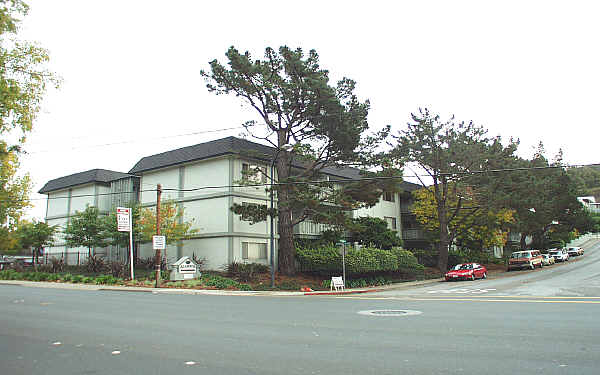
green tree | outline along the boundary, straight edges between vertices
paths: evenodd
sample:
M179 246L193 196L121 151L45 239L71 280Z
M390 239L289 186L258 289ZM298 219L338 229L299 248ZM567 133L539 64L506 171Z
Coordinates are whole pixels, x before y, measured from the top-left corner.
M20 243L23 248L32 248L32 263L35 265L41 252L44 247L51 246L54 242L54 237L59 229L58 225L51 226L44 222L39 222L34 220L33 222L25 222L20 225L17 231Z
M18 175L19 158L26 136L32 129L33 123L40 109L40 103L49 85L58 86L59 79L45 68L48 58L47 51L30 42L18 40L17 36L20 19L26 15L29 8L22 0L0 0L0 7L0 226L6 226L19 221L24 211L29 205L29 195L31 187L29 176L25 174Z
M216 60L210 61L210 71L201 71L207 82L208 90L218 95L231 94L239 98L258 115L260 121L247 121L245 127L248 135L270 144L274 151L266 155L251 155L266 162L275 164L277 179L276 191L278 202L276 212L270 212L265 205L257 211L254 207L233 206L232 210L253 222L265 220L270 215L277 215L279 234L279 271L287 275L295 273L294 225L306 220L343 226L347 221L346 211L376 204L383 188L381 183L344 184L340 187L327 181L323 176L326 169L342 166L364 166L373 154L373 149L387 134L389 128L369 136L364 134L368 129L367 116L370 105L368 101L360 102L355 93L355 82L345 77L334 86L330 84L328 71L319 67L319 55L312 49L306 56L301 49L293 50L284 46L277 51L266 47L264 60L252 58L249 52L241 54L232 46L226 53L228 65L223 65ZM318 184L306 183L314 180L323 180Z
M161 235L165 236L167 244L179 243L181 241L190 238L199 231L193 227L194 220L185 221L185 212L183 206L179 205L173 200L161 202L160 215L160 231ZM139 217L135 222L136 229L134 233L138 232L139 242L148 242L152 241L152 236L156 235L156 210L154 207L150 208L140 208ZM166 258L166 249L162 255Z
M475 192L470 189L462 193L463 205L462 210L458 212L453 220L448 219L449 241L460 248L483 250L495 246L505 246L510 225L514 222L514 211L506 208L496 209L478 203ZM426 187L413 192L415 199L413 210L417 220L429 234L439 234L439 224L436 204L433 192ZM459 196L450 196L449 201L451 207L458 203Z
M518 143L511 140L507 146L502 145L500 138L489 138L484 128L471 122L455 122L453 117L446 121L442 121L439 115L430 113L428 109L420 110L417 114L411 114L412 121L407 124L406 130L402 130L396 137L396 145L389 155L401 165L408 163L414 164L428 176L430 181L419 176L420 183L431 191L434 198L439 229L439 246L438 267L443 273L447 268L449 246L452 240L449 228L452 223L469 214L461 215L466 204L465 193L475 185L483 184L483 180L471 172L486 170L503 159L511 157L516 149ZM483 196L479 200L479 204L491 204L492 200L486 202ZM485 198L494 198L491 193ZM486 191L481 186L480 191Z
M402 240L397 235L396 231L389 229L386 221L382 219L373 217L361 217L353 219L351 237L353 242L358 242L366 246L389 250L393 247L402 246Z
M78 212L71 217L64 231L66 244L70 247L84 247L88 248L88 256L92 257L92 248L100 247L105 247L110 243L106 231L106 223L104 215L101 215L98 208L93 206L88 205L84 211Z

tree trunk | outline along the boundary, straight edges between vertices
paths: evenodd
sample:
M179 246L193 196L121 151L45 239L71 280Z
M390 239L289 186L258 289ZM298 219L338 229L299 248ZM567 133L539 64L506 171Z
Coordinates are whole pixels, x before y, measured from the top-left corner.
M438 216L440 235L440 240L438 248L438 267L440 272L444 273L447 271L448 261L448 255L449 239L447 218L446 211L446 207L442 205L438 205Z
M290 197L288 185L279 185L277 189L278 232L279 236L278 245L278 268L281 273L285 275L294 275L296 270L295 259L294 237L292 219L292 214L290 204ZM285 182L289 176L288 171L288 162L289 156L285 151L280 153L276 162L278 181Z
M525 250L526 248L526 240L527 234L525 233L521 233L520 236L520 248L521 250Z
M278 220L279 226L278 255L279 271L285 275L294 275L296 270L295 267L295 250L293 238L293 227L290 209L287 209L279 212Z

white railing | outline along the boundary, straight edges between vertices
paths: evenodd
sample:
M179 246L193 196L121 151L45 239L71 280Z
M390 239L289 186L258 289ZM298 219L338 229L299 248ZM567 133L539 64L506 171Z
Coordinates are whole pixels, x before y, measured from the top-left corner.
M411 240L424 239L425 237L423 231L420 229L404 229L402 232L402 239L405 240Z

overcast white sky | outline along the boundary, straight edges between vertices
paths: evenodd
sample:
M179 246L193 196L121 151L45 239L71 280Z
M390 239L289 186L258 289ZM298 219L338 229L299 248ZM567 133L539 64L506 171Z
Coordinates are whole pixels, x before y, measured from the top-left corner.
M490 134L521 139L521 155L528 156L541 139L551 156L563 147L566 161L573 164L597 163L600 130L597 110L600 102L599 1L323 1L248 1L54 0L28 0L32 10L22 25L21 38L37 41L51 52L51 68L65 79L61 89L49 91L33 133L29 138L22 166L34 180L34 206L29 216L44 218L46 203L37 192L50 179L95 168L126 172L142 157L239 133L241 129L175 137L182 134L238 127L244 121L255 118L252 111L240 107L240 101L208 93L198 71L208 68L210 59L225 61L224 54L231 44L259 58L267 47L287 46L318 50L322 67L330 70L333 80L346 76L357 81L359 97L372 101L369 123L375 130L388 123L396 133L419 107L427 107L445 117L454 113L459 120L472 120L488 129ZM135 141L111 146L99 145Z

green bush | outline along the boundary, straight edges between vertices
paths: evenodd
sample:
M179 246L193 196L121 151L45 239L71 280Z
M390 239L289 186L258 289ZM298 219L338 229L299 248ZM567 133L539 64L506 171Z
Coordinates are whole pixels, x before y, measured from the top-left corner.
M492 263L501 264L503 259L498 259L488 252L475 250L461 249L456 250L450 250L448 254L448 266L450 267L460 263L473 262L488 264ZM417 257L419 263L429 267L437 267L438 251L436 250L412 250L413 254Z
M347 249L346 258L346 272L349 274L360 274L376 272L395 271L398 267L398 262L397 258L391 251L371 248L351 249ZM297 249L296 257L300 265L300 269L304 272L312 272L322 274L329 274L342 272L342 257L338 248L332 247L324 247L315 249Z
M346 272L349 274L359 274L377 272L394 271L398 269L398 262L396 256L391 251L372 248L363 248L359 249L351 249L347 252L346 261Z
M266 273L270 271L270 267L267 265L259 263L247 263L233 262L226 265L225 269L229 277L234 277L245 282L254 280L254 279L257 274Z
M119 280L119 279L111 275L102 275L97 277L96 277L94 281L97 285L108 284L116 284Z
M22 275L21 273L16 271L12 269L6 269L8 270L4 270L0 271L0 279L3 280L17 280L21 279Z
M203 278L204 285L209 287L213 287L217 289L230 289L247 290L251 290L249 285L240 283L234 280L217 275L209 275Z
M84 277L81 275L73 275L70 280L70 282L75 283L80 283L82 282Z
M395 247L390 250L397 257L398 265L398 269L401 273L414 275L418 274L423 273L424 269L423 265L419 263L417 258L411 251L403 249L399 247Z

